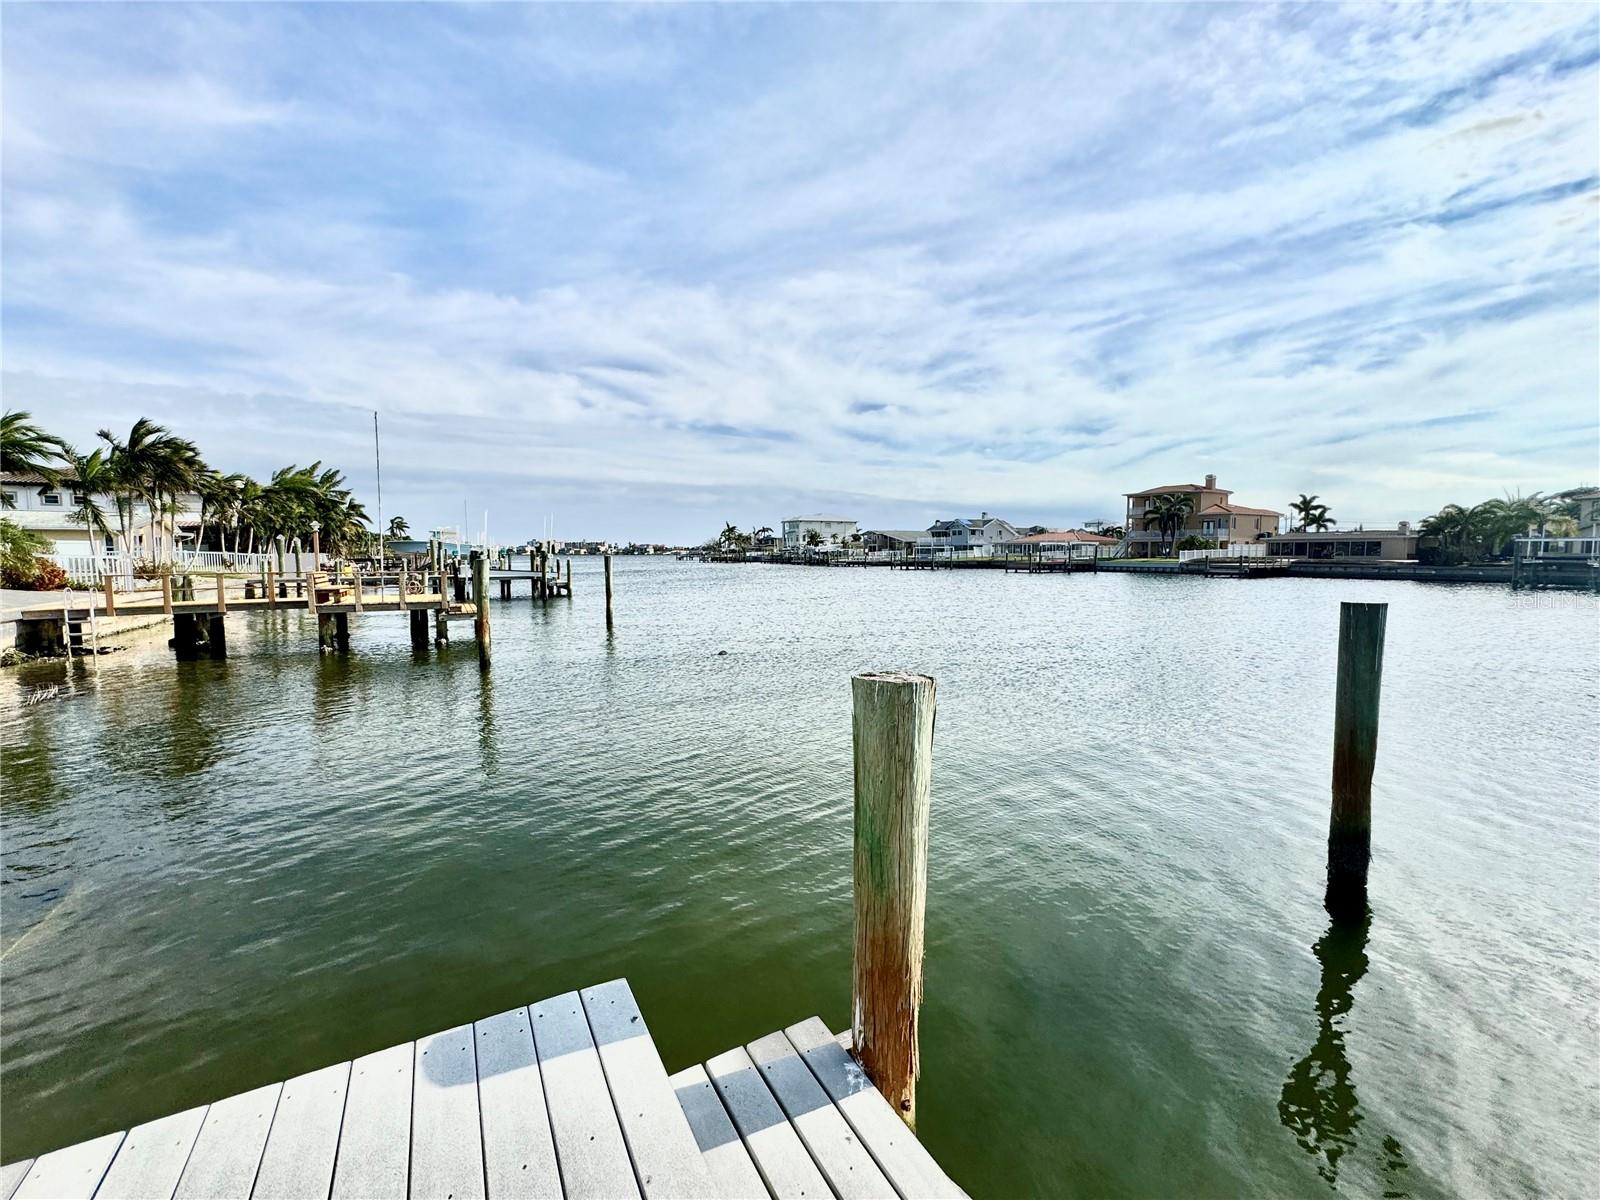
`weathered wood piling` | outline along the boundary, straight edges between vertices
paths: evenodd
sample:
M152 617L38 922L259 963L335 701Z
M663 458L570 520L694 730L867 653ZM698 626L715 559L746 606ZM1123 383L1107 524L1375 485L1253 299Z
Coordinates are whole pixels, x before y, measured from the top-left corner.
M613 573L612 558L611 554L605 554L604 559L605 622L607 630L611 631L614 627L613 606Z
M854 817L854 863L853 1048L868 1076L909 1126L915 1122L915 1084L919 1073L918 1027L922 988L932 747L937 691L932 677L906 672L863 673L853 677Z
M1366 914L1371 825L1371 787L1376 755L1387 604L1346 602L1341 605L1336 692L1331 812L1328 843L1328 864L1325 906L1335 921L1361 920Z
M471 561L475 612L474 623L480 668L487 668L491 661L488 570L488 561L483 553L475 551Z

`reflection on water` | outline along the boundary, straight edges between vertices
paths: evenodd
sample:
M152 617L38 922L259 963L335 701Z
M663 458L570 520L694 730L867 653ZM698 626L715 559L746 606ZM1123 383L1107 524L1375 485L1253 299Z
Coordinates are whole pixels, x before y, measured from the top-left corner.
M1354 987L1368 971L1367 946L1371 923L1370 913L1359 922L1334 921L1312 949L1322 969L1317 999L1318 1035L1309 1052L1293 1066L1281 1092L1278 1109L1281 1122L1316 1161L1317 1171L1331 1185L1337 1185L1342 1159L1357 1148L1358 1131L1363 1121L1345 1045L1344 1020L1352 1008ZM1408 1195L1403 1186L1407 1164L1403 1148L1394 1136L1384 1136L1379 1164L1387 1197L1400 1198Z

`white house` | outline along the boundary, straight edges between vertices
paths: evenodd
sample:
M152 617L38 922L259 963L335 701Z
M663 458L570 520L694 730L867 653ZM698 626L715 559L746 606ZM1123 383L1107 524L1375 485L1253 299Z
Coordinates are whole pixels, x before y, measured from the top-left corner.
M0 471L0 490L6 502L0 516L27 530L40 534L54 543L54 552L60 555L89 555L116 552L115 538L93 536L85 525L71 518L83 499L71 476L64 476L54 485L40 475L28 472ZM165 543L193 541L199 521L200 501L197 494L179 494L176 512L159 519L155 535ZM131 509L134 557L150 557L152 553L147 544L151 536L150 515L147 505L136 502ZM116 503L111 494L96 494L95 499L113 533L121 529Z
M980 556L995 554L1002 544L1016 540L1019 536L1018 530L1008 522L984 512L978 518L942 520L934 522L917 542L918 557L939 557L955 551Z
M815 531L824 544L832 543L835 538L842 542L856 533L857 523L854 519L825 514L815 514L785 519L782 523L783 543L786 550L801 549L805 546L808 533Z

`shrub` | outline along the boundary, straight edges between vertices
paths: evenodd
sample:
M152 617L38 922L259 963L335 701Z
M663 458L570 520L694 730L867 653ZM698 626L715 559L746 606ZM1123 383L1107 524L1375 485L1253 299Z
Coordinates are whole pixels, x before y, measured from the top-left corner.
M59 565L47 559L39 558L35 560L36 572L32 586L35 590L57 590L66 586L68 579L66 571Z
M9 519L0 518L0 585L13 588L32 589L40 586L36 581L39 574L40 556L51 549L52 543L37 533L21 528Z
M1216 549L1217 545L1215 541L1205 537L1191 534L1180 540L1177 544L1176 549L1182 551Z

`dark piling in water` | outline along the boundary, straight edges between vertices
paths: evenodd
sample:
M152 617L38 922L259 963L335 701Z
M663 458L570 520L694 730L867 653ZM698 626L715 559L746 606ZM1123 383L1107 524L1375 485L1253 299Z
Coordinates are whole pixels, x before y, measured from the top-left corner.
M1360 921L1367 914L1367 886L1371 832L1371 787L1376 755L1387 604L1345 603L1341 605L1337 675L1331 810L1328 844L1328 864L1325 908L1336 921Z

